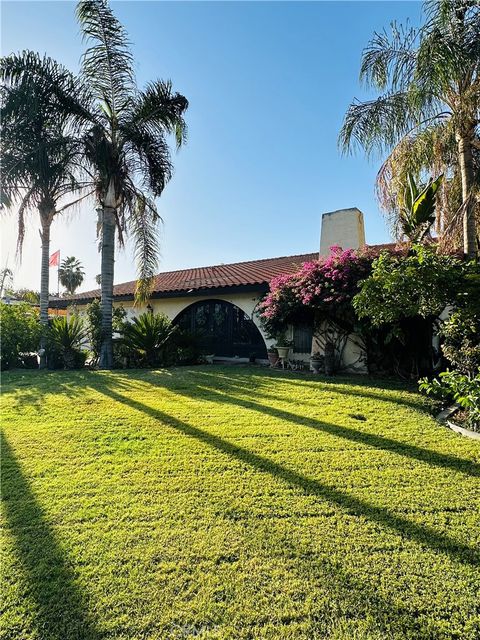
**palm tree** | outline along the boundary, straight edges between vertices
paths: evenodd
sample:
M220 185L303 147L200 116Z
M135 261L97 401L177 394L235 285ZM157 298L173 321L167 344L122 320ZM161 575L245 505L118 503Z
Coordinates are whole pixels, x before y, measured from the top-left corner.
M376 99L365 102L354 101L347 111L339 139L341 147L347 151L359 145L369 153L389 151L389 155L377 178L377 189L381 196L381 204L397 214L402 205L402 193L406 192L408 174L415 173L417 178L425 171L433 175L444 173L444 205L455 203L457 189L460 206L456 216L451 216L445 231L450 231L459 216L462 220L463 249L466 255L473 257L477 252L476 213L478 216L478 172L480 168L479 110L480 100L480 5L474 0L431 0L425 3L426 22L419 30L392 25L392 34L376 33L363 53L360 76L367 86L382 93Z
M17 249L20 255L25 232L25 215L34 211L39 214L41 245L40 319L42 326L40 367L46 366L45 349L48 319L50 231L53 220L62 211L76 202L72 201L60 207L58 202L83 188L76 175L80 146L74 134L72 115L59 107L58 95L78 95L79 91L75 79L66 69L50 58L28 51L2 58L0 66L1 88L2 177L1 194L2 205L8 210L17 207L18 229Z
M101 280L102 344L100 359L100 368L111 368L113 361L112 338L112 317L115 241L116 231L121 245L126 231L133 235L139 277L136 294L139 301L148 297L157 267L158 245L156 229L159 218L154 199L160 196L172 173L172 168L166 136L173 133L178 147L185 141L186 129L183 115L188 106L186 98L172 91L171 82L156 81L151 83L142 91L137 89L133 69L133 59L128 44L126 32L104 0L81 0L76 9L84 39L89 44L82 61L82 75L92 94L97 109L91 112L93 123L84 137L85 153L96 191L99 208L99 222L101 241Z
M85 274L83 267L80 262L75 257L71 256L64 259L61 264L59 270L59 279L61 283L66 289L69 294L73 295L78 287L80 287L83 282Z

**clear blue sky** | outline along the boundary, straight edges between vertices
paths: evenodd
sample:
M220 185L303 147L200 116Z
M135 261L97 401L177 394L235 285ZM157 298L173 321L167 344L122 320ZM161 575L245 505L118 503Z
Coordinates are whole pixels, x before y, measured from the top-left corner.
M358 81L361 52L374 31L387 26L394 19L418 23L422 11L420 2L135 2L112 2L112 7L129 32L133 47L139 86L152 78L169 78L189 100L189 142L174 158L176 172L158 204L163 220L161 270L166 270L314 251L318 249L321 213L357 205L365 214L368 244L388 241L389 233L374 198L374 179L380 160L367 161L364 156L342 157L337 148L337 136L346 108L353 97L366 97ZM74 15L75 2L18 2L2 2L2 54L27 48L51 55L76 72L83 47ZM96 247L94 206L86 206L69 219L57 220L52 231L52 252L60 247L63 256L74 255L85 264L87 277L84 288L91 288L101 265ZM32 217L21 267L14 264L14 221L2 222L2 268L8 259L16 274L15 285L38 288L40 251L36 220ZM116 283L136 277L129 248L116 259Z

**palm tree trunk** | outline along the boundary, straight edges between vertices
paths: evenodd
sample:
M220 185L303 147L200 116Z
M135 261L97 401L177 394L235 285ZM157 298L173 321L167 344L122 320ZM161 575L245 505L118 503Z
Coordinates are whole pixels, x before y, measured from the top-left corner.
M115 236L115 227L116 223L115 212L115 208L104 206L101 214L102 218L101 223L102 232L101 251L101 293L102 339L100 352L99 369L111 369L113 365L112 319L114 268Z
M49 286L49 268L50 246L50 229L54 214L54 211L47 211L40 209L41 229L40 233L41 239L41 271L40 294L40 322L41 326L40 349L39 351L40 355L39 368L45 368L47 364L46 351L46 341L48 326Z
M464 253L470 258L474 258L477 252L476 241L475 204L472 192L474 184L474 171L472 149L468 136L464 135L458 135L457 140L462 186L462 200L464 205L463 224L463 243Z

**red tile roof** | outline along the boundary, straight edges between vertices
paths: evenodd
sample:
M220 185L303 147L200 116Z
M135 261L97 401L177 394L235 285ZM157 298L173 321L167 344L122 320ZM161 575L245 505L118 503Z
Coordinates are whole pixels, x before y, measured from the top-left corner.
M184 292L189 293L211 289L236 286L267 285L274 276L296 272L304 262L318 259L318 252L304 254L210 266L159 273L155 278L153 289L153 294L163 294ZM136 280L114 286L114 297L134 295ZM80 293L68 298L74 300L90 299L100 297L100 289ZM371 249L378 250L393 248L392 244L371 246Z

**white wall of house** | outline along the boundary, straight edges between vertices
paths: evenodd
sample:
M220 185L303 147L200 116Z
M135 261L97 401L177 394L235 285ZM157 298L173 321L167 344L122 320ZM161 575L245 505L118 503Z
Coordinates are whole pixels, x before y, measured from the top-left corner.
M148 304L152 307L154 313L163 313L173 321L181 312L189 306L197 302L212 299L220 300L232 303L238 307L251 318L259 330L264 340L267 347L274 342L267 337L260 323L256 310L262 296L253 292L243 293L236 293L213 295L206 294L197 296L182 296L166 298L158 298L152 299L147 303L135 306L133 301L124 301L120 302L114 301L114 307L124 306L123 307L127 313L128 320L145 312ZM77 305L77 309L81 316L85 311L86 305Z

